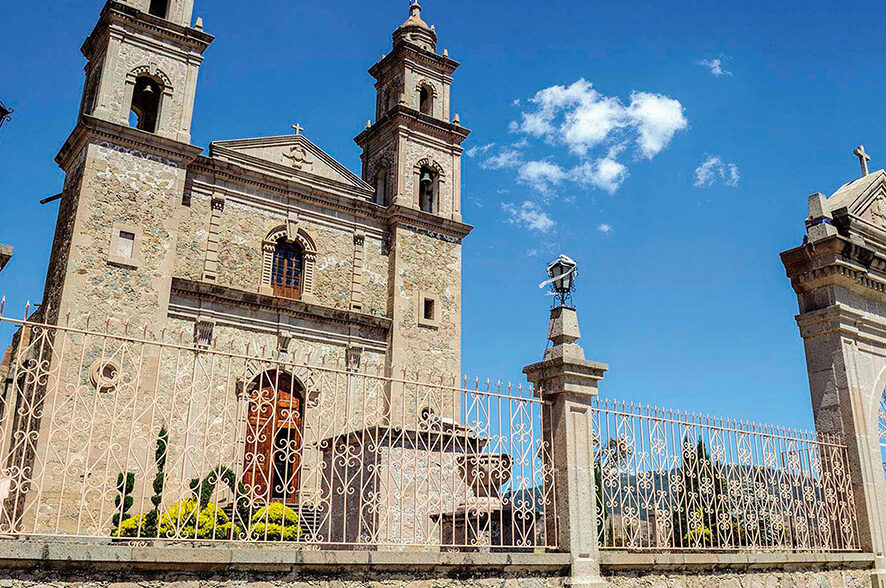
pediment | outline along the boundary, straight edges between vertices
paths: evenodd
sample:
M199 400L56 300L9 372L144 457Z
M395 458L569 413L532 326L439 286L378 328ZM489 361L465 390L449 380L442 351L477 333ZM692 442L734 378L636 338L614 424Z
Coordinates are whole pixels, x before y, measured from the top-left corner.
M850 215L867 221L878 226L886 227L886 171L880 170L846 184L826 200L828 211L832 213L844 209Z
M324 185L355 189L367 197L372 197L373 188L320 148L302 135L289 135L211 142L210 147L210 157L263 173L279 176L309 185L313 188Z

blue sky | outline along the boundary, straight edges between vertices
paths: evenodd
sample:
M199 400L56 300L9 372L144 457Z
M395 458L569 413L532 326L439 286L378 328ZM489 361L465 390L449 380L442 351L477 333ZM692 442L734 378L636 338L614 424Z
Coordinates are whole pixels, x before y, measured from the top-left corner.
M602 388L604 396L792 426L811 425L804 357L794 318L797 306L777 253L801 242L808 193L830 192L859 173L852 149L863 142L879 170L886 155L882 110L886 45L880 30L886 5L815 2L640 2L626 8L623 2L425 0L424 18L437 26L442 48L464 65L456 74L452 109L473 132L465 146L472 151L464 166L464 216L476 228L464 247L464 372L473 376L520 380L520 368L542 354L549 301L538 289L547 261L564 251L581 264L576 300L589 358L612 364ZM407 15L407 2L245 2L197 0L197 13L217 40L207 53L198 88L193 143L206 147L210 141L287 133L292 122L301 122L307 136L352 169L359 172L359 152L352 140L373 112L374 88L366 71L390 46L390 33ZM3 8L0 98L17 109L13 121L0 130L0 207L7 220L0 225L0 241L15 245L16 255L0 280L10 311L40 298L57 207L36 202L61 190L62 175L52 160L73 126L82 85L80 45L94 24L102 2L64 0L52 3L13 3Z

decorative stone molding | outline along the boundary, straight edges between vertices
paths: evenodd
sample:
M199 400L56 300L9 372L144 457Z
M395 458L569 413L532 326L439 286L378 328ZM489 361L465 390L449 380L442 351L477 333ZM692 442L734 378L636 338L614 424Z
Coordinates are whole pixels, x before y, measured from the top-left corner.
M216 323L213 319L203 316L199 316L195 322L194 329L194 344L199 349L207 349L212 345L214 330Z
M426 78L422 78L415 86L415 90L420 92L423 87L429 89L433 98L437 98L439 94L436 85L430 81Z
M211 214L207 242L206 255L204 265L203 280L213 282L217 281L218 271L221 215L224 210L225 204L225 197L222 193L217 193L212 196L211 203Z
M115 359L99 359L94 362L89 371L91 383L95 390L101 393L106 393L113 392L123 380L123 376L121 367Z
M348 345L346 352L346 361L347 371L352 372L359 371L362 363L362 355L364 350L363 347L354 345Z
M273 295L272 278L274 252L278 241L283 238L300 245L304 253L302 288L302 299L308 302L315 302L316 298L314 294L314 280L317 251L312 237L302 228L297 228L297 215L293 214L285 225L279 226L268 233L262 244L263 257L262 278L259 293L267 295Z
M171 95L173 87L171 80L154 62L146 65L140 66L135 68L127 74L127 83L131 78L133 85L136 78L142 76L148 76L156 80L162 86L164 91L168 91Z
M353 274L351 292L351 301L350 306L351 310L362 311L364 302L364 274L363 270L365 253L365 233L359 229L354 235Z
M289 353L289 349L291 342L293 338L293 333L290 331L281 329L277 335L277 352L281 355L285 355Z

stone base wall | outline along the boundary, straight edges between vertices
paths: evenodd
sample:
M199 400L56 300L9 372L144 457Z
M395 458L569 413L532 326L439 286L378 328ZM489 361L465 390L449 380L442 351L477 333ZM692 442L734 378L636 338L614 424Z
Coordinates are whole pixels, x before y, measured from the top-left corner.
M687 573L668 573L622 572L606 576L610 586L616 588L803 588L870 588L872 584L870 570L780 570L776 571L722 571Z
M398 552L362 551L307 551L285 547L222 543L203 547L182 544L155 546L39 540L0 540L0 588L439 588L566 588L569 584L570 556L560 553L507 553L404 551ZM702 555L609 553L602 556L602 573L609 586L621 588L871 588L873 557L865 554L706 554Z
M562 588L568 585L563 575L525 571L486 574L449 572L443 574L431 571L395 572L357 570L353 573L341 570L276 573L237 572L221 573L194 573L121 570L115 572L0 569L0 588L286 588L457 588ZM725 572L686 574L619 574L607 577L610 586L620 588L865 588L871 587L870 573L862 570L848 571L794 571L749 573Z

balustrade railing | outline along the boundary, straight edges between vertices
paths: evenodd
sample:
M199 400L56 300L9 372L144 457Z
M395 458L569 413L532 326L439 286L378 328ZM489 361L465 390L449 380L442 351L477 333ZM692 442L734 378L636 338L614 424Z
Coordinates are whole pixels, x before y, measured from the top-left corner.
M145 331L107 324L98 329L49 325L0 317L0 328L17 328L2 387L0 445L0 535L111 537L115 540L284 542L307 548L346 546L386 550L418 545L432 549L531 549L556 547L556 524L546 405L528 389L475 383L472 388L382 376L365 356L363 367L322 358L250 347L221 349L218 342L191 333L152 340Z
M594 459L597 488L599 541L603 549L719 551L854 551L859 549L858 527L848 466L847 446L838 437L599 399L594 401Z

